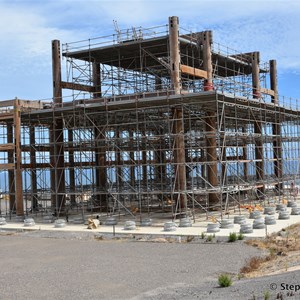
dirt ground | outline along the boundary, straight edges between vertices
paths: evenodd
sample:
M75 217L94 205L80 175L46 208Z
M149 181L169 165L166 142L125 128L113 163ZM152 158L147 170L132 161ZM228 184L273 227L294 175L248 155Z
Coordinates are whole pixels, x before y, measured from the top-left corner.
M300 270L300 223L298 223L283 229L279 232L272 235L265 239L256 239L248 240L246 243L264 251L265 255L262 257L254 257L248 260L247 264L241 270L244 276L249 277L257 277L266 275L277 274L293 270Z

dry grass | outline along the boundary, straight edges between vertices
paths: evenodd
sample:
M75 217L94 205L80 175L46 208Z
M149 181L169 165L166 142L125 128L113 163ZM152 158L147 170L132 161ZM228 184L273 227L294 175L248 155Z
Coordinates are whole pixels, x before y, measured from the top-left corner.
M280 233L276 233L263 240L255 239L246 241L247 244L258 248L269 252L266 256L258 257L254 257L248 260L245 265L240 271L242 275L247 275L247 277L262 275L268 272L273 271L277 268L278 269L282 268L282 257L285 256L284 261L288 261L290 258L294 260L294 257L300 253L300 222L283 229Z

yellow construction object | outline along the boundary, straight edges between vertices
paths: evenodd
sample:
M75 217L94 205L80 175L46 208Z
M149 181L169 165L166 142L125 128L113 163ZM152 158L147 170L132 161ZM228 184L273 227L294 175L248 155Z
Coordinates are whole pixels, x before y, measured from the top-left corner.
M258 204L256 204L255 207L256 210L263 211L264 210L262 206Z
M131 211L133 214L137 213L139 209L137 209L139 208L134 205L131 206Z
M217 219L213 216L210 217L210 218L213 223L217 223Z

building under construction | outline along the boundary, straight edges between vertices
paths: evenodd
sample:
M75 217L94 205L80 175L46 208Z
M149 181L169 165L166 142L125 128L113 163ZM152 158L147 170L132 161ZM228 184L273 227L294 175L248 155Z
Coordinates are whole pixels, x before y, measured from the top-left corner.
M278 97L276 61L261 62L259 52L240 53L214 42L212 31L190 32L181 28L177 17L170 17L167 25L147 29L139 28L119 30L116 24L116 31L114 35L61 45L58 40L52 41L53 97L50 101L28 101L17 99L0 102L1 136L0 147L1 155L0 170L3 196L1 202L7 201L6 212L22 215L34 212L52 211L59 215L82 208L86 211L143 216L161 212L170 212L170 217L205 212L213 210L222 213L229 208L253 201L259 202L279 199L292 188L299 176L300 141L299 112L296 101ZM61 74L62 60L66 65L66 74Z

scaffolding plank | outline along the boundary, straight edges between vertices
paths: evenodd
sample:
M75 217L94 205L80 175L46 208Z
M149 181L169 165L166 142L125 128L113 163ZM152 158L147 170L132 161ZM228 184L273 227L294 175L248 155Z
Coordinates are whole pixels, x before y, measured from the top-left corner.
M191 75L195 77L197 77L203 79L207 79L207 71L202 70L197 68L195 68L185 65L181 65L181 72L185 74Z

